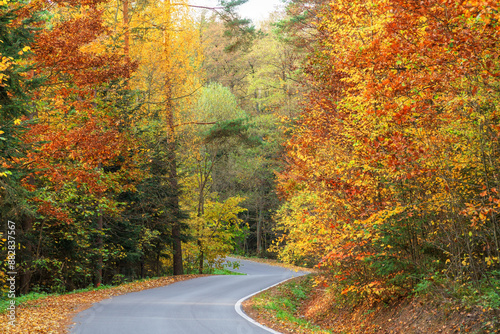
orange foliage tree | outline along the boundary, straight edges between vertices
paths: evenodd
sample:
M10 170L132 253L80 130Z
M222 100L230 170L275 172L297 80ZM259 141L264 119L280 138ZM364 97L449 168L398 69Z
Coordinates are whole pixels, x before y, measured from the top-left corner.
M280 191L287 200L279 214L286 244L280 256L291 259L308 259L330 269L333 281L344 282L343 293L385 296L411 289L418 282L437 273L450 278L474 282L487 281L499 267L499 248L500 238L498 180L500 171L498 138L500 129L498 115L499 57L497 4L492 1L481 2L376 0L370 1L333 2L319 7L314 22L317 32L317 47L310 55L307 71L315 90L309 94L308 106L292 131L288 144L288 169L280 175Z
M23 138L25 142L37 148L21 159L27 170L27 175L22 181L24 186L32 192L31 202L37 213L34 217L24 217L23 230L28 235L22 264L21 291L28 291L32 275L36 275L40 281L55 279L53 273L57 273L60 281L50 283L61 288L87 285L93 281L99 285L101 281L103 260L119 253L117 249L106 249L103 245L103 222L105 216L116 214L117 204L113 194L128 189L133 189L133 181L137 176L134 159L131 135L125 126L126 118L118 108L116 103L123 89L123 79L128 78L135 65L118 52L111 52L105 42L110 39L110 29L104 24L99 7L102 1L72 1L58 3L33 2L32 9L45 9L52 16L39 31L32 46L33 55L31 60L35 69L32 75L45 78L43 86L35 92L33 103L34 112L26 119L32 122ZM52 248L53 244L61 245L56 249Z

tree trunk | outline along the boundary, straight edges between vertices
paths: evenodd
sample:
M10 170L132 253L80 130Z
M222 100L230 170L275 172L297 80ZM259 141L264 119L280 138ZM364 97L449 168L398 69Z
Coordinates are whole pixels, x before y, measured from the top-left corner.
M158 251L156 253L156 259L155 263L156 269L155 267L156 271L156 276L160 277L160 257L161 253L162 252ZM157 248L158 250L159 248L159 244Z
M144 261L144 255L141 255L140 262L140 278L145 278L145 274Z
M96 209L98 214L97 225L97 231L98 235L97 238L97 250L98 252L96 269L95 276L96 274L95 282L95 286L98 287L102 284L102 279L103 257L103 238L102 234L103 228L103 213L98 204ZM98 169L102 174L102 165L99 161L98 165ZM100 193L98 197L99 199L103 197L103 194ZM97 94L95 90L93 94ZM96 105L93 106L96 108Z
M262 205L259 205L259 211L258 215L256 236L257 238L257 255L258 257L262 256Z
M102 278L103 258L102 254L103 248L103 239L102 235L103 225L103 219L101 210L99 208L98 212L97 229L98 233L97 244L98 256L96 269L96 273L95 286L98 287L102 284Z
M181 235L181 231L178 220L173 224L172 228L173 246L173 274L176 275L182 275L183 273L183 261L182 250Z
M167 94L168 101L167 103L167 121L168 141L167 145L168 155L168 165L169 163L168 174L171 191L171 195L168 200L170 202L169 205L172 211L172 221L170 222L172 230L173 248L173 271L174 275L183 275L183 263L182 250L180 218L179 197L179 188L177 172L176 157L176 146L174 128L173 105L171 101L171 93ZM171 92L170 86L167 86L167 91Z
M199 188L199 199L197 217L202 217L204 212L204 195L203 197L204 189L204 185L205 183L203 179L203 175L200 175L201 180ZM199 250L199 255L198 262L199 260L198 270L199 274L203 274L204 260L204 254L202 245L202 241L198 238L197 243ZM201 238L201 231L199 231L200 235Z
M204 253L203 251L202 244L201 240L198 240L197 243L199 250L199 263L198 270L199 274L203 274L204 260Z
M129 21L128 10L129 4L128 0L123 0L123 24L125 29L124 36L124 53L126 58L128 59L129 57Z
M167 69L167 78L165 84L166 102L165 106L167 127L167 143L169 170L169 178L172 194L169 199L170 205L172 212L172 219L171 223L173 244L173 271L174 275L183 275L183 264L180 220L179 195L179 190L176 160L176 141L174 119L173 90L172 78L173 74L170 70L172 69L171 58L171 31L172 27L171 10L171 1L169 0L167 4L167 9L164 36L164 50L166 58L165 60Z
M19 278L20 279L19 286L19 290L20 294L26 294L29 292L31 283L32 271L29 267L30 267L32 258L28 258L33 256L33 246L27 237L28 234L32 232L33 223L35 218L28 216L23 219L22 224L22 236L26 243L25 246L25 253L27 256L24 262L28 268L19 268L20 273Z

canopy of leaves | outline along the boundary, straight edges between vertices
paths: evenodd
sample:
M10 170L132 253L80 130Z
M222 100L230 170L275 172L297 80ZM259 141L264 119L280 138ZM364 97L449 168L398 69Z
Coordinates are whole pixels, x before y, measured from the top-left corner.
M316 89L309 94L309 101L287 144L289 167L280 176L280 189L287 202L280 212L287 246L280 251L283 258L293 260L305 258L329 269L332 281L343 284L345 294L386 298L409 290L421 279L429 278L437 272L460 281L485 282L500 267L498 185L498 95L499 58L497 3L378 0L374 1L334 2L326 6L313 6L315 16L309 22L316 28L317 48L310 53L307 69L310 82Z

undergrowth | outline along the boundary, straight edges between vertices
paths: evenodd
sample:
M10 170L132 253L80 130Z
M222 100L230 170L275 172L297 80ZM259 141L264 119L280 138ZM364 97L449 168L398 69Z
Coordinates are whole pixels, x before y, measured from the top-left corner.
M415 287L414 292L416 296L431 295L438 297L441 296L454 299L469 308L474 307L479 307L485 309L500 309L500 272L496 271L491 275L480 280L476 283L470 282L462 282L458 280L452 280L441 275L437 274L428 279L421 280Z

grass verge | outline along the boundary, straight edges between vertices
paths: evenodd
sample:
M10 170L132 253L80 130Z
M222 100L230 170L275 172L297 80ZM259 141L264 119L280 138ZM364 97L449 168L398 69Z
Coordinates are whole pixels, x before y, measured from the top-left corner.
M351 302L335 289L324 288L315 284L315 275L311 274L291 281L266 291L243 303L244 311L258 322L283 333L328 333L343 334L348 333L359 334L402 333L410 334L425 333L438 333L445 334L468 333L483 334L500 333L500 309L495 307L484 308L479 302L469 303L448 294L443 286L439 294L437 289L432 293L395 298L387 301L378 301L366 299Z
M220 268L215 268L211 273L211 274L218 275L245 275L247 274L232 271L225 268L219 269Z
M246 313L257 321L267 326L283 333L301 333L305 334L310 333L326 334L331 332L320 327L314 324L298 314L298 310L311 293L313 285L311 275L296 278L286 282L272 289L267 290L257 295L243 303L243 308Z

